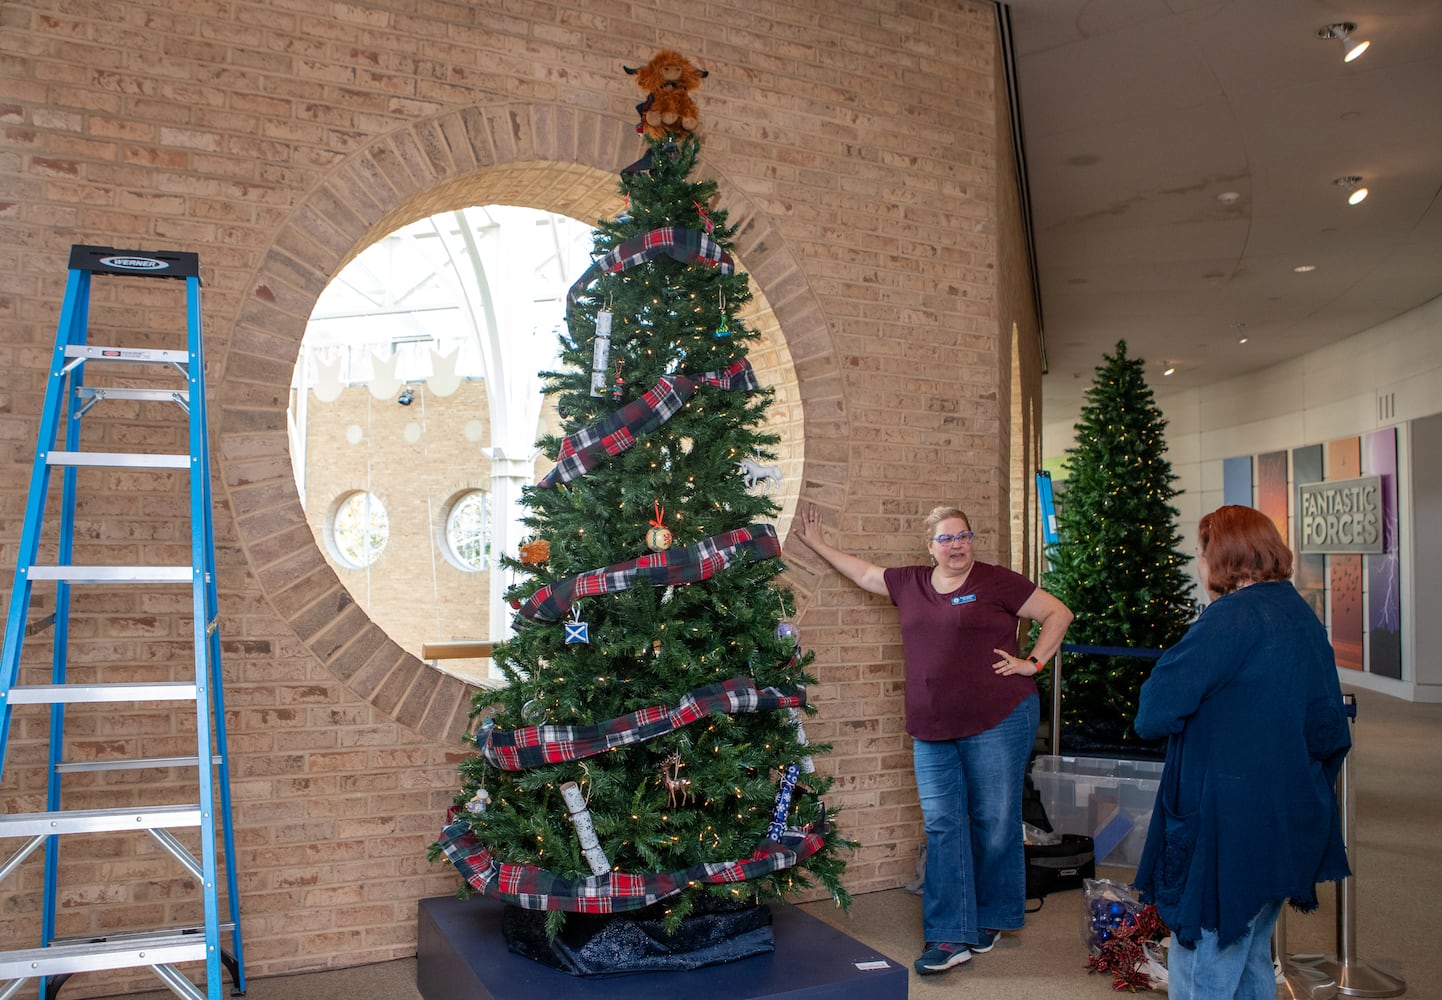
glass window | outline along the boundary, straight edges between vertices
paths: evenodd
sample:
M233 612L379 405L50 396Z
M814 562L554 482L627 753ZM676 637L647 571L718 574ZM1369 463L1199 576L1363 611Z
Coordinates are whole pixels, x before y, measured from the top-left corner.
M343 498L337 508L332 527L332 540L343 563L351 568L364 568L372 564L385 548L389 535L389 521L386 509L378 497L367 491L355 491Z
M464 494L452 505L446 521L446 541L450 555L461 568L471 571L482 571L489 565L491 541L491 499L488 491L474 490Z

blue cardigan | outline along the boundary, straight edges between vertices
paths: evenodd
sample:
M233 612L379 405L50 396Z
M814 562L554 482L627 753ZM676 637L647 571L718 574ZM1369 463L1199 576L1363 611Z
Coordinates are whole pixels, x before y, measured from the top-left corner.
M1159 659L1141 691L1135 730L1145 739L1168 737L1165 767L1135 883L1143 901L1152 901L1181 944L1194 946L1203 929L1216 931L1221 948L1238 940L1264 904L1288 899L1302 911L1317 907L1316 883L1345 878L1349 873L1340 827L1335 781L1351 741L1332 649L1318 617L1288 581L1249 585L1213 601L1179 642Z

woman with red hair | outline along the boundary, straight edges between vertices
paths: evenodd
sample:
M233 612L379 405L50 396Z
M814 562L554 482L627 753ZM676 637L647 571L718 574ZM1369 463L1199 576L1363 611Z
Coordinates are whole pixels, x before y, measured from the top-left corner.
M1351 742L1333 652L1320 620L1291 584L1292 554L1269 518L1248 506L1224 506L1202 518L1198 528L1198 571L1211 602L1182 639L1159 659L1141 692L1135 729L1144 739L1168 738L1165 767L1135 883L1145 901L1154 902L1173 935L1168 960L1168 989L1172 1000L1273 1000L1277 993L1269 941L1283 901L1305 911L1317 907L1316 884L1348 876L1334 784Z

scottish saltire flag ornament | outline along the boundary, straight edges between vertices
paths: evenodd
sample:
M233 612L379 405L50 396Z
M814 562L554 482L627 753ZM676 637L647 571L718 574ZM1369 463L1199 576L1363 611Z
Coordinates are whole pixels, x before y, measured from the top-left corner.
M573 607L571 618L563 623L565 632L564 644L589 644L588 624L580 619L578 609Z

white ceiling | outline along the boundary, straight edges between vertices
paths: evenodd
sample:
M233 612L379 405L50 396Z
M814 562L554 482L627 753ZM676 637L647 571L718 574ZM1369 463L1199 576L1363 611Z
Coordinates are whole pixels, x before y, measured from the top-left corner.
M1159 393L1202 386L1285 361L1383 322L1442 293L1442 0L1009 0L1043 313L1047 374L1042 383L1046 421L1073 420L1103 354L1125 338L1130 356L1146 358L1148 383ZM1346 65L1340 41L1317 38L1319 28L1350 20L1372 47ZM1334 178L1359 174L1371 197L1352 208Z

